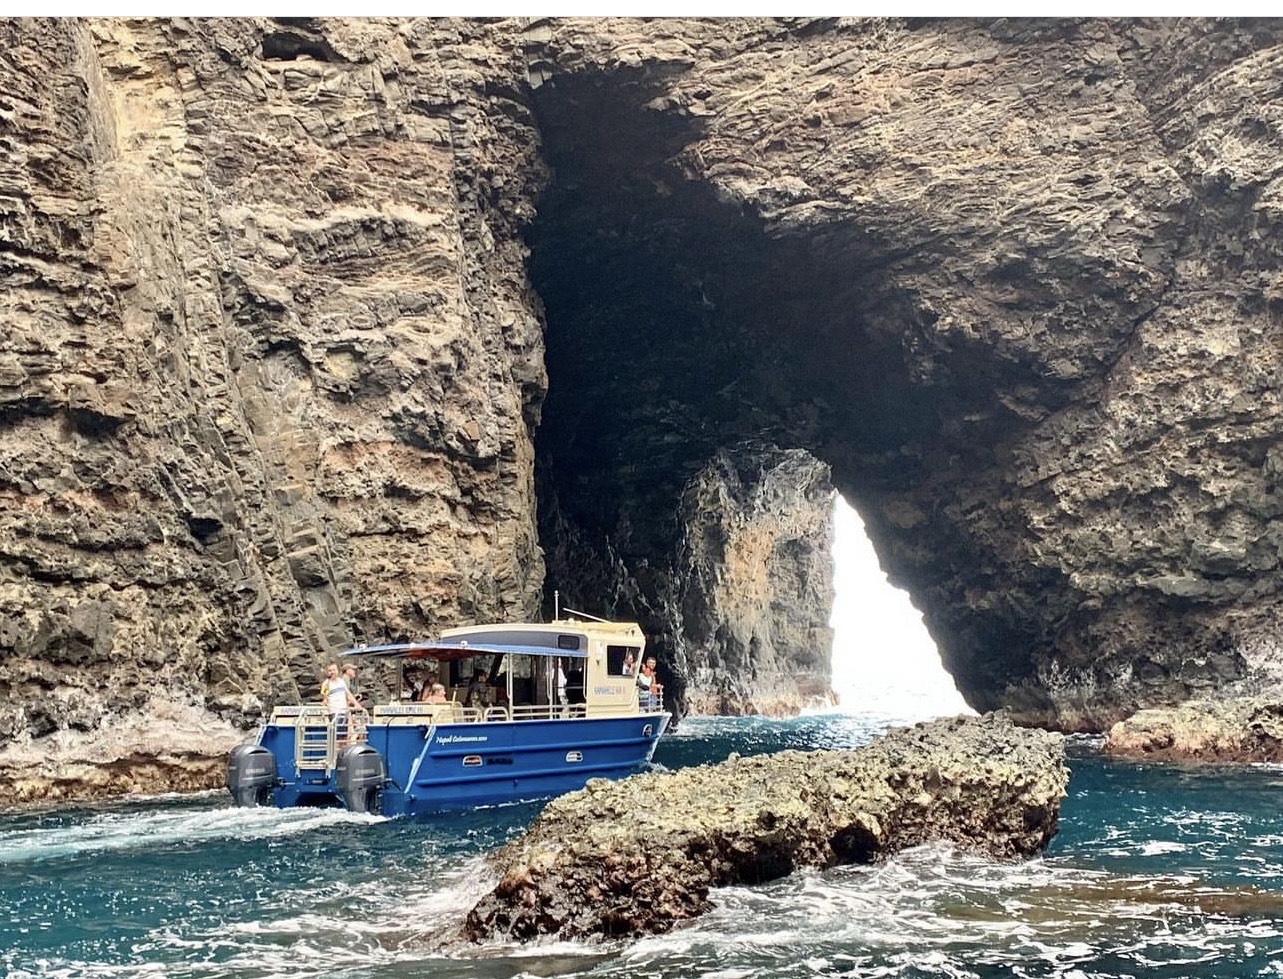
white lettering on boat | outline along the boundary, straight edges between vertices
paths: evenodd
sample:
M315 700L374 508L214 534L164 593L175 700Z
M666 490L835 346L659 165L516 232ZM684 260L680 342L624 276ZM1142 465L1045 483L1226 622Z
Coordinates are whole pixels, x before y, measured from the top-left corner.
M436 744L469 743L483 743L489 741L488 736L483 735L479 736L450 734L449 735L439 736L436 740Z

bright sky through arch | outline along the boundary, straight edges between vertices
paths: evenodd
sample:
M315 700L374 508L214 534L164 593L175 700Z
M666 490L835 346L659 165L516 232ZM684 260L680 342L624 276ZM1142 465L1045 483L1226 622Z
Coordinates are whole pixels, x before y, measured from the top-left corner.
M860 516L838 495L834 503L835 537L833 550L835 597L831 623L834 630L833 685L843 710L888 713L905 721L972 712L963 701L952 680L942 666L936 646L928 634L919 611L912 606L908 594L891 586L881 568Z

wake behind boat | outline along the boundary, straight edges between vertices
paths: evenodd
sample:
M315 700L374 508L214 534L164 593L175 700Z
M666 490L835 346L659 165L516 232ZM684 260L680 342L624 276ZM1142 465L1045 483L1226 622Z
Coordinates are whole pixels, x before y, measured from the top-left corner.
M253 742L237 746L230 755L227 785L237 805L334 806L395 817L551 796L580 788L592 777L620 778L648 764L671 716L637 682L646 642L638 624L559 618L551 623L490 624L447 630L437 642L385 645L348 650L344 658L391 658L432 668L451 691L444 703L400 700L342 714L321 705L278 706ZM482 673L495 681L476 684Z

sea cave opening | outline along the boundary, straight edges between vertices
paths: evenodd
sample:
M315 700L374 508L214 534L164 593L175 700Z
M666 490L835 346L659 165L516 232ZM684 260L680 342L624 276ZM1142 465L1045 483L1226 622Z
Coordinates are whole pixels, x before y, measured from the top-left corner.
M839 495L834 495L834 560L833 645L832 678L834 691L843 709L883 713L904 720L971 712L942 663L939 650L908 593L889 582L857 510Z
M913 381L902 344L911 309L879 287L878 261L864 239L768 232L761 216L683 170L680 150L693 136L690 119L648 109L645 79L568 75L541 85L533 100L550 176L527 236L530 279L544 307L548 393L536 435L536 482L540 541L546 558L546 610L556 590L563 603L597 614L637 619L652 639L669 704L680 713L784 713L825 702L832 690L833 497L880 501L921 477L930 457L903 448L931 441L941 414L959 407ZM880 547L886 555L894 542L884 519Z

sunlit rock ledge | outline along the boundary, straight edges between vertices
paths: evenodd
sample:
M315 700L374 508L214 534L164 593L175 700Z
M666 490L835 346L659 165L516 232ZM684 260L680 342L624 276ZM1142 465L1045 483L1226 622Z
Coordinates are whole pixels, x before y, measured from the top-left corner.
M1115 757L1133 759L1222 763L1243 762L1283 762L1283 690L1272 694L1234 699L1190 701L1177 706L1145 709L1112 726L1102 748L1103 752Z
M632 936L665 931L712 908L711 888L773 880L800 868L872 862L903 849L932 840L943 840L996 857L1025 857L1043 849L1055 833L1068 782L1061 735L1017 727L1003 716L988 716L945 719L893 731L868 746L848 751L783 752L664 773L648 773L617 782L594 781L584 790L553 800L525 834L494 855L499 882L469 913L464 929L471 940Z
M57 803L98 801L136 794L201 791L223 786L229 750L246 736L243 731L194 705L154 700L146 711L122 715L96 731L80 732L65 730L48 737L0 746L0 808L51 805Z

